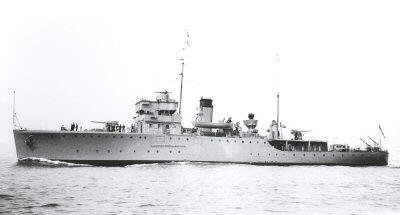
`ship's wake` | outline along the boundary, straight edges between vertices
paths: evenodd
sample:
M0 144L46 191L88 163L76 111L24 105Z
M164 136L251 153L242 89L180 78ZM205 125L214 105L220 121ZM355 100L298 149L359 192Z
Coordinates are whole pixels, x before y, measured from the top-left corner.
M77 164L66 162L55 160L49 160L44 158L28 157L30 158L26 158L18 159L18 165L25 166L45 167L87 167L92 165L82 164Z

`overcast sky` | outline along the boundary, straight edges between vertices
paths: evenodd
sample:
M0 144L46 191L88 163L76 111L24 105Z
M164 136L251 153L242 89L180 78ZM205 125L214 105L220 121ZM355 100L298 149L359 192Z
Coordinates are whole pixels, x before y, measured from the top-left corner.
M259 130L264 135L272 119L276 117L276 93L279 88L281 99L281 119L288 128L313 130L305 136L363 147L358 138L370 136L379 140L378 124L382 125L387 137L383 145L391 151L391 159L399 155L400 136L399 132L400 112L399 94L400 48L400 3L396 1L337 0L333 1L187 1L0 1L0 154L16 155L12 135L12 89L17 91L16 109L22 126L39 129L57 129L74 121L87 128L97 126L90 123L91 120L117 120L127 125L131 124L134 113L134 103L141 98L154 99L154 91L169 90L177 100L179 96L180 49L184 46L185 28L189 31L191 45L184 54L186 59L183 99L183 124L188 127L194 119L199 98L203 96L214 99L214 121L232 116L234 121L243 121L251 111L259 121ZM280 60L276 61L277 53Z

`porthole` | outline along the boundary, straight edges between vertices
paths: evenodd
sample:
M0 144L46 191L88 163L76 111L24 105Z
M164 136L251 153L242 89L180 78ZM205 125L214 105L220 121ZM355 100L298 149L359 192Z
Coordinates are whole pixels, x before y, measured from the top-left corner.
M110 153L110 150L107 150L108 153Z
M61 136L65 138L65 135L63 135Z
M120 137L123 138L123 136Z
M170 153L172 153L171 149L169 152Z
M108 138L108 135L105 135L105 138Z
M99 138L100 138L100 135L96 136Z
M213 139L211 139L211 142L213 142Z
M343 153L342 156L343 157L344 157Z
M144 140L145 139L148 137L144 136Z
M170 140L172 140L172 137L169 137Z
M86 137L86 135L83 135L83 137Z
M122 150L120 150L120 153L122 153Z
M93 138L93 135L90 135L91 138Z
M99 150L96 150L96 153L99 153Z
M79 150L76 150L77 153L79 153Z
M244 143L244 141L241 142Z
M270 153L267 155L270 156Z
M252 155L252 153L249 154Z
M334 154L332 154L332 157L334 157Z
M226 141L229 142L229 140Z
M248 142L251 143L251 141Z
M130 136L130 140L131 139L134 137Z
M219 142L221 142L221 139L219 139Z
M256 154L259 156L259 153Z
M317 155L313 154L314 157Z
M266 144L266 142L263 143Z
M75 137L77 137L76 133L74 136Z
M150 153L150 150L147 150L148 153Z
M325 154L322 155L325 157Z
M132 151L135 152L136 152L136 150Z
M295 156L295 154L292 155Z
M303 156L306 156L306 154L303 154Z
M284 156L285 156L285 154L281 154Z
M276 155L277 156L278 156L277 152Z
M159 153L158 149L156 152L157 153Z
M187 141L189 141L189 138L186 138Z
M113 138L117 137L115 136L114 134Z
M236 143L236 140L233 141Z
M257 141L256 143L258 144L260 142Z
M178 140L180 140L180 137L178 137Z
M178 151L178 153L181 153L181 151Z
M140 139L143 137L139 136L139 140Z

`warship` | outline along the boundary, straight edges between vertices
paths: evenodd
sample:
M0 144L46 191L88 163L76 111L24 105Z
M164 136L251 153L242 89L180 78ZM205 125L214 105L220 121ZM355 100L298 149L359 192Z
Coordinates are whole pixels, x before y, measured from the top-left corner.
M277 95L277 120L272 120L266 135L261 135L257 128L258 121L252 112L243 122L246 129L242 129L240 122L235 122L230 118L217 122L213 122L213 100L209 98L200 98L198 112L191 128L182 127L181 109L183 72L182 68L181 78L180 98L178 102L170 97L170 92L157 92L155 100L140 99L135 105L136 116L133 117L133 121L130 127L121 126L118 121L92 122L104 124L102 128L81 131L76 128L67 129L63 126L60 130L31 130L16 126L13 131L18 161L35 158L41 158L72 163L106 166L122 166L134 164L173 162L192 162L233 163L263 165L331 165L354 166L384 166L388 164L388 151L382 150L381 143L370 138L373 144L368 143L362 140L366 145L366 149L352 149L346 144L333 144L328 148L328 141L316 140L307 140L303 138L305 131L297 130L290 130L291 137L283 139L282 132L283 126L279 119L279 91ZM15 109L12 117L16 118Z

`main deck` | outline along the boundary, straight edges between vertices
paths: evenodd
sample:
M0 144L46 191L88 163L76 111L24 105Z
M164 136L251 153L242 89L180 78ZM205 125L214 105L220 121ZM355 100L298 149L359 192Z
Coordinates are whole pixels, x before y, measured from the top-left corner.
M189 135L158 135L127 133L105 132L52 131L46 130L14 130L14 136L18 159L35 157L84 164L112 166L119 166L143 163L178 162L184 161L197 162L254 164L261 165L334 165L357 166L382 166L387 165L388 155L386 151L371 152L365 151L352 151L346 152L305 150L301 151L284 151L276 149L266 138L248 137L216 137Z

